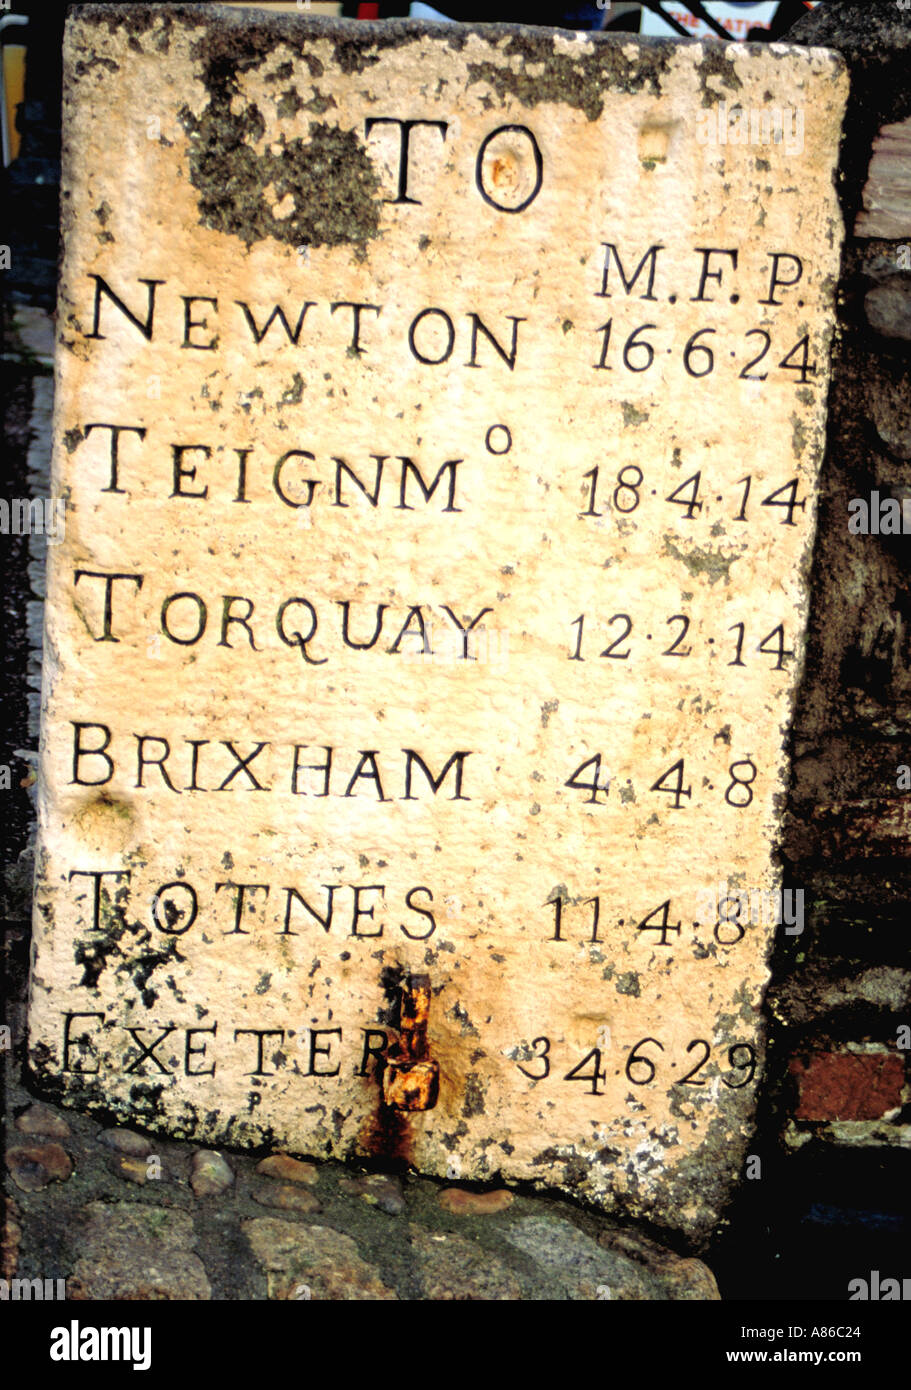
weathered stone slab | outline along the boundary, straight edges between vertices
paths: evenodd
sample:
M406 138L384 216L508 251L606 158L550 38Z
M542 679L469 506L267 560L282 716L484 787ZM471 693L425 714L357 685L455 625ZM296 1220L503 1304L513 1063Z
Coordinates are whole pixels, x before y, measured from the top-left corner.
M838 57L821 50L642 42L498 27L340 24L157 5L78 8L66 41L65 260L59 312L55 490L67 498L65 535L50 555L31 1057L35 1073L64 1100L212 1145L265 1145L303 1155L382 1155L452 1180L501 1177L539 1181L697 1235L709 1231L742 1163L763 1062L761 1004L776 913L757 895L778 893L774 854L787 775L785 742L802 652L840 228L832 175L847 84Z

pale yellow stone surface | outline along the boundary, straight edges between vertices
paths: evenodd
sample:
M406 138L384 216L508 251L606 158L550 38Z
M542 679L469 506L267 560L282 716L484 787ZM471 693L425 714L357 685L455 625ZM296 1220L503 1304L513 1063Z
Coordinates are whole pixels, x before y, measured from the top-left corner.
M217 1146L269 1145L307 1156L379 1154L451 1180L528 1178L695 1233L709 1231L743 1161L762 1064L761 1003L774 925L719 928L704 899L719 882L770 893L787 767L785 742L803 643L840 231L832 173L847 85L839 58L820 50L619 41L527 30L333 24L90 5L70 24L66 46L65 261L59 311L55 491L67 496L66 537L50 554L31 1054L34 1070L69 1102ZM429 1052L441 1070L436 1108L408 1114L383 1108L375 1053L392 1040L397 978L430 976ZM737 109L801 112L801 140L734 144ZM398 200L401 126L364 123L384 117L434 123L411 128L405 202ZM598 802L566 782L601 754ZM104 580L78 571L143 577L113 581L110 638L104 638ZM796 510L762 504L796 478ZM667 901L670 932L639 929ZM121 427L117 481L112 491L111 428Z

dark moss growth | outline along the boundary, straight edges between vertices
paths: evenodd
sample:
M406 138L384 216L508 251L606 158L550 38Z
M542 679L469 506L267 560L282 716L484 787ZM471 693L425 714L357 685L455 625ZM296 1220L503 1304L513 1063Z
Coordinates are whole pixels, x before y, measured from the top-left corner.
M332 95L325 95L315 88L314 94L308 102L302 104L303 108L311 112L316 115L322 115L328 110L337 107L338 104Z
M115 60L95 56L88 60L76 60L73 71L77 77L81 77L96 67L101 66L111 72L115 72L119 71L119 65Z
M629 971L617 976L615 987L618 993L636 997L640 997L640 983L638 973L634 971Z
M485 1087L481 1078L477 1073L470 1073L466 1080L462 1114L466 1118L485 1114Z
M112 34L119 32L127 35L129 46L136 51L144 51L139 37L144 35L160 21L162 28L156 43L157 51L168 52L170 31L175 18L187 19L189 7L142 4L86 4L72 7L69 14L70 22L105 24Z
M292 117L303 107L304 103L294 88L289 88L282 93L280 98L276 105L276 113L280 118Z
M292 78L294 74L294 65L289 61L285 61L273 72L267 75L264 79L267 83L281 81L286 81Z
M704 56L700 65L699 74L703 95L702 104L704 108L713 106L723 99L720 93L708 85L708 77L718 76L723 84L732 91L742 90L742 83L736 72L733 60L726 57L720 45L707 43L705 47Z
M682 550L666 536L664 542L664 552L672 555L683 563L692 576L706 575L712 585L721 577L728 583L730 578L730 570L738 555L725 555L707 548L693 548L688 552Z
M240 112L232 112L232 101L239 91L237 74L262 62L273 47L274 36L260 25L244 36L244 49L226 42L235 32L214 30L196 44L210 101L198 119L185 107L179 117L193 140L190 156L190 179L198 191L203 224L241 239L248 245L267 236L294 245L362 245L378 233L380 211L379 180L356 133L311 122L308 139L282 140L281 154L256 153L253 146L266 135L266 121L253 102ZM283 95L279 115L290 115L303 103L291 89ZM296 200L289 216L276 217L271 209L289 194Z
M468 64L469 82L488 81L502 101L507 96L517 97L525 106L533 107L543 102L563 102L581 109L591 122L603 114L605 96L610 92L636 93L646 86L656 96L661 95L661 78L667 70L675 47L667 43L641 44L635 57L631 59L624 51L629 42L601 41L593 44L577 57L553 53L551 34L547 31L510 31L510 37L499 51L503 58L520 57L524 64L537 64L546 60L547 70L534 76L524 70L517 72L500 64L486 61Z
M190 158L190 179L199 192L200 221L216 230L239 237L248 245L267 236L294 245L321 245L362 244L378 234L380 213L379 182L369 158L355 132L311 122L309 139L285 141L279 156L268 152L257 155L249 142L261 139L266 126L255 104L236 116L230 114L229 103L211 103L197 122L185 108L180 120L197 137ZM296 199L292 212L285 218L275 217L270 209L290 194Z

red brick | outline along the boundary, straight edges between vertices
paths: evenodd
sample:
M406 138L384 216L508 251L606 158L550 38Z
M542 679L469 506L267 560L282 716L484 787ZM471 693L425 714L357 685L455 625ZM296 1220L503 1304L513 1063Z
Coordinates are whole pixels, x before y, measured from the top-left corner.
M893 1053L882 1052L876 1053L820 1052L805 1058L793 1058L788 1067L797 1080L798 1102L794 1117L799 1120L819 1121L876 1119L901 1105L905 1074L903 1059Z

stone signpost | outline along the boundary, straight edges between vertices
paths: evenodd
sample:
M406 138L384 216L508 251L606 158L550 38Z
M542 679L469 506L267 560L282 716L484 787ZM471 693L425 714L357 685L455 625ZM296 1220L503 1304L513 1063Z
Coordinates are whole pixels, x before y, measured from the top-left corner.
M802 930L800 897L781 893L775 853L788 776L787 733L801 665L840 233L833 174L847 84L839 58L823 50L634 40L495 26L341 23L194 6L86 5L70 17L65 54L64 268L60 295L54 493L66 499L65 536L50 554L30 1058L43 1089L70 1103L201 1142L403 1162L441 1178L530 1180L700 1237L709 1231L744 1162L763 1063L762 997L775 933Z

